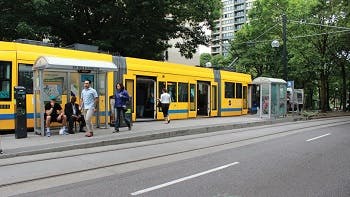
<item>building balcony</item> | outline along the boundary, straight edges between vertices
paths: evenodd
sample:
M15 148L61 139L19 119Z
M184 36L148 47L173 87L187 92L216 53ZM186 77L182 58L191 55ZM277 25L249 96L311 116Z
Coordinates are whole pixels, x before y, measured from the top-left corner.
M235 0L234 3L234 5L244 4L245 2L245 0Z
M247 21L245 20L235 20L235 23L236 25L243 24Z

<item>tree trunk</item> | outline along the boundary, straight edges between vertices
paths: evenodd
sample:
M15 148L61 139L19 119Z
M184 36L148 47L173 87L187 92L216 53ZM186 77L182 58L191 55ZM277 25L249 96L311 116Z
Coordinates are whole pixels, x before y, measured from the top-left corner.
M342 74L341 73L342 77L342 84L343 82L342 89L342 97L341 95L342 101L341 100L342 104L343 108L342 106L343 111L346 111L346 100L347 96L346 92L347 88L346 73L345 64L341 64Z
M320 78L321 85L320 88L320 104L321 104L320 108L322 112L326 112L327 110L327 85L326 78L324 73L324 69L321 73Z

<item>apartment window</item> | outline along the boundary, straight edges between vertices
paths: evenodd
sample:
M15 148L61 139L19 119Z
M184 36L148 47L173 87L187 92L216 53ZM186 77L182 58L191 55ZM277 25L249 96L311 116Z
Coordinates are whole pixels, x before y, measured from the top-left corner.
M7 61L0 61L0 100L6 101L11 100L11 69L12 63Z

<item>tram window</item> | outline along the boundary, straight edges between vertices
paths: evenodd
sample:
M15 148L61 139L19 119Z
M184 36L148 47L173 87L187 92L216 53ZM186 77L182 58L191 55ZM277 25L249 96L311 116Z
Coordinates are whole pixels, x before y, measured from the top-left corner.
M171 98L171 102L177 102L177 91L176 93L177 87L177 83L175 82L168 82L167 84L167 88L169 95L170 93Z
M33 94L33 75L32 66L34 65L28 64L18 64L19 68L18 73L18 85L26 88L26 92L29 94Z
M236 98L242 98L242 84L240 83L236 83Z
M225 82L225 98L234 98L235 88L235 83L227 82Z
M196 111L195 103L196 101L195 102L196 96L196 85L194 84L190 84L190 103L191 101L190 110L192 111Z
M10 90L11 84L11 62L0 61L0 100L4 100L3 101L12 99L11 98L11 94Z
M166 83L164 82L158 82L158 84L159 92L157 93L159 93L158 98L160 98L160 96L162 93L163 88L166 88Z
M179 88L178 92L179 102L188 102L188 84L186 83L178 83L178 88Z

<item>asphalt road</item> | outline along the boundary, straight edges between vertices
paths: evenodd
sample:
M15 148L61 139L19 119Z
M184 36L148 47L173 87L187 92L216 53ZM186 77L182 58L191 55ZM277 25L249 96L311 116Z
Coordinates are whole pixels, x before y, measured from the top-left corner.
M161 197L172 196L191 197L195 196L206 197L237 197L241 196L254 197L290 197L303 196L314 197L327 197L331 196L342 197L350 197L350 122L344 124L308 130L307 132L299 132L289 135L239 146L228 144L221 151L219 147L213 147L216 151L207 151L207 153L168 163L145 168L139 167L139 169L123 173L116 172L115 175L65 185L20 195L18 196L97 196L101 197L108 196L138 196ZM194 141L184 141L182 145L178 143L173 146L185 146ZM141 165L136 162L127 165ZM209 137L202 140L210 140ZM164 145L157 147L162 149ZM132 168L126 165L125 168Z

